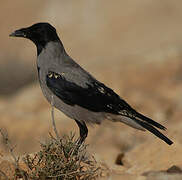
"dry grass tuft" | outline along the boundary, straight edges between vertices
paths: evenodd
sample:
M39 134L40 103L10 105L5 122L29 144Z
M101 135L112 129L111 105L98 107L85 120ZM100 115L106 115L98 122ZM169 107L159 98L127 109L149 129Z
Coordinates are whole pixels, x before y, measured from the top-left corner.
M33 155L26 155L24 159L23 159L28 168L27 173L30 179L55 179L59 180L60 179L77 179L94 179L98 178L101 174L101 168L97 164L93 156L89 155L85 148L87 147L85 144L79 145L75 139L73 134L69 135L71 136L66 136L66 135L59 139L56 138L51 135L51 137L47 143L41 143L41 151Z

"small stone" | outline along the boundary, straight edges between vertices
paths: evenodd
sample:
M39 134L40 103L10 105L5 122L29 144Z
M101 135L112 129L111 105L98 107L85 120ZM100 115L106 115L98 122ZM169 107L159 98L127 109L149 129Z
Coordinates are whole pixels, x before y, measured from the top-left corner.
M169 168L166 172L169 173L182 173L181 167L180 169L178 166L173 165L173 166Z

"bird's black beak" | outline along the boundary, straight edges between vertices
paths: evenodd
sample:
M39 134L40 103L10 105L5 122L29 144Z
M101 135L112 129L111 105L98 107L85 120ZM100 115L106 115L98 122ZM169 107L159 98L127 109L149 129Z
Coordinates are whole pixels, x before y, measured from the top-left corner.
M15 31L8 36L12 37L22 37L26 38L26 33L24 29L20 29Z

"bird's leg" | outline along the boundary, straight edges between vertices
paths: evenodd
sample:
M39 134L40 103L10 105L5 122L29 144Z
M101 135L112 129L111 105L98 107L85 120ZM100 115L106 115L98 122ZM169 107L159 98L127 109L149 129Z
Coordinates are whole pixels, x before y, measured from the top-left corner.
M54 98L52 94L51 99L51 112L52 122L53 128L57 138L58 140L60 138L56 127L54 115Z
M78 126L79 126L80 134L80 138L78 143L81 145L83 143L86 138L88 134L88 130L86 125L85 122L81 121L83 122L81 122L77 120L75 120Z

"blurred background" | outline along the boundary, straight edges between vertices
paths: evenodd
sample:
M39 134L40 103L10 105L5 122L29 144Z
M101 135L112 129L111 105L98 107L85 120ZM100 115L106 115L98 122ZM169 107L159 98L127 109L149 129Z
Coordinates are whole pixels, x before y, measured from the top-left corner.
M50 1L46 0L42 1L33 0L29 1L20 0L15 3L10 0L1 1L0 21L1 19L0 48L0 120L1 128L6 129L12 142L16 145L16 150L17 154L22 154L35 152L39 150L39 142L46 139L52 131L50 111L50 106L42 95L37 79L36 56L36 49L34 44L26 39L14 38L10 38L9 34L19 28L26 27L38 22L49 22L55 27L69 55L90 72L98 79L110 87L139 111L161 123L169 129L165 134L171 138L176 144L172 150L165 144L149 133L140 132L120 123L105 122L100 126L89 127L89 135L87 142L91 151L96 154L97 159L101 159L109 165L115 166L117 157L121 153L137 153L137 148L147 154L145 160L150 158L151 154L146 150L144 151L144 144L151 143L150 152L153 152L151 148L161 147L161 154L156 154L162 158L169 157L173 157L173 159L164 160L163 168L167 168L169 164L179 164L182 162L178 155L177 150L181 148L182 138L182 125L181 120L182 114L181 110L182 106L182 20L182 2L177 0L140 0L136 1L130 0L125 1L95 0L86 1L82 0L58 0ZM72 131L76 132L76 136L78 136L78 129L74 121L66 117L60 112L56 111L56 121L60 134L68 133ZM131 162L138 162L137 156L140 160L143 158L135 154ZM159 166L150 164L149 168L156 168ZM1 149L5 149L2 141L1 143ZM176 154L176 159L170 154ZM137 168L136 172L140 172Z

